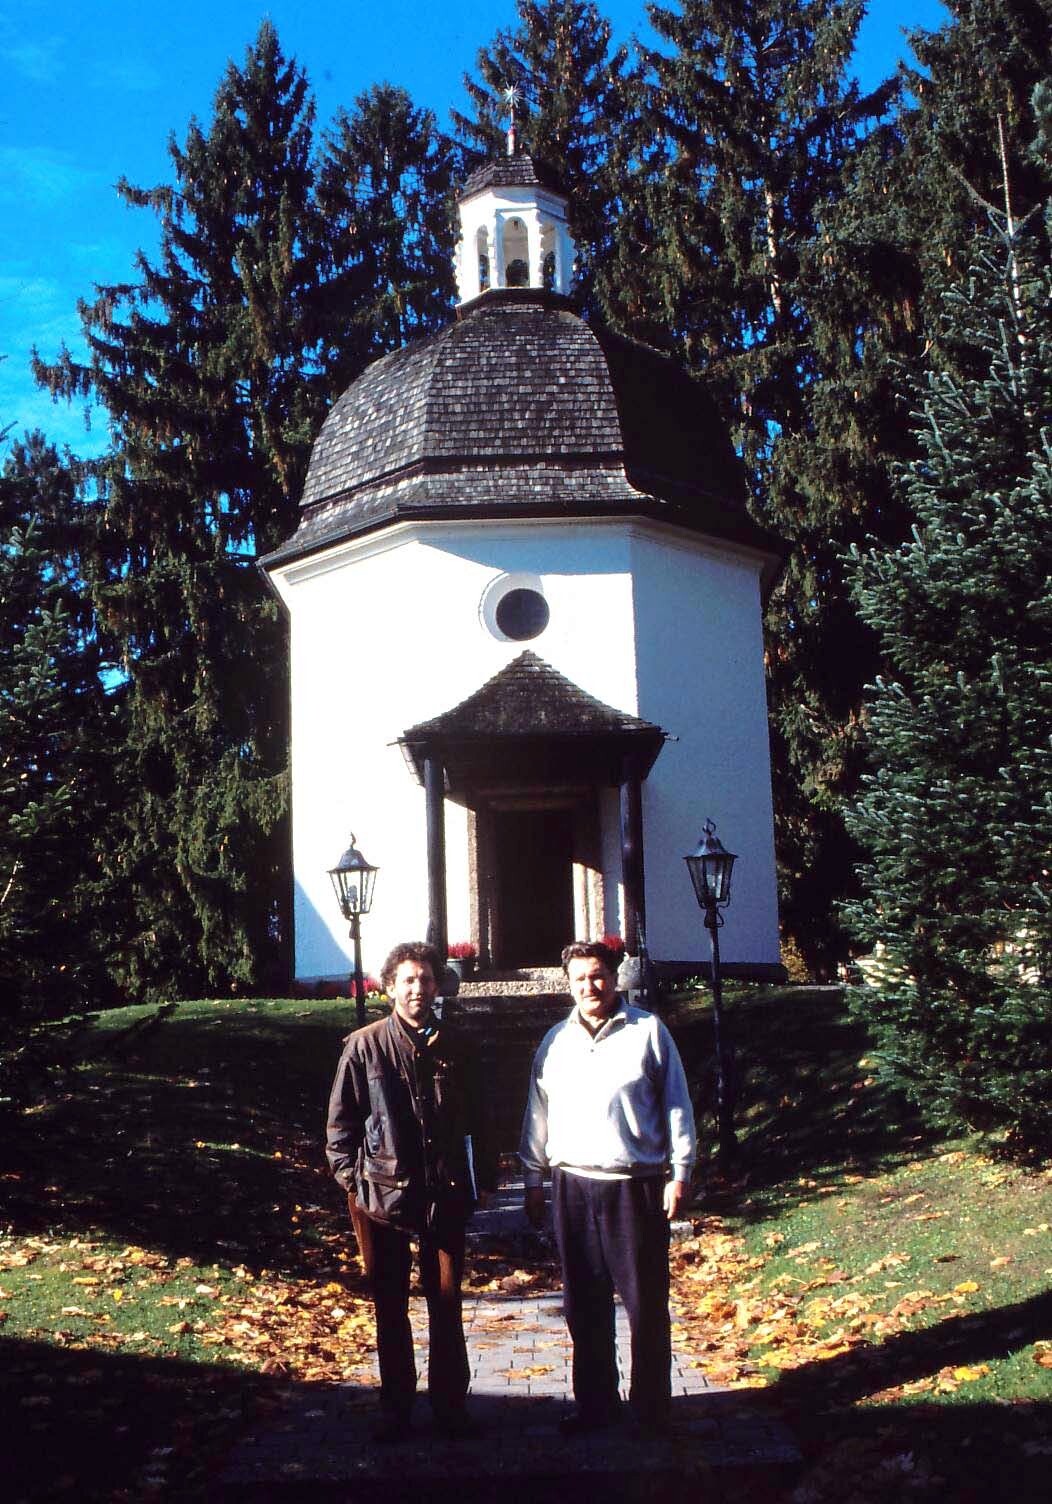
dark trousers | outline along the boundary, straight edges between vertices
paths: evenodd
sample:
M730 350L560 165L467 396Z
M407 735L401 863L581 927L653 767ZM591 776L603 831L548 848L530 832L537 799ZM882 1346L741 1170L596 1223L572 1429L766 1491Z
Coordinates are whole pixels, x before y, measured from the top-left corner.
M409 1313L411 1254L410 1234L367 1216L349 1196L349 1209L374 1303L382 1410L395 1417L408 1419L415 1394L417 1378ZM457 1416L463 1409L469 1384L469 1368L463 1329L461 1291L465 1245L463 1221L435 1232L419 1233L419 1256L421 1283L428 1307L429 1327L428 1392L433 1413L442 1420Z
M663 1208L663 1177L598 1181L555 1169L551 1180L554 1227L564 1281L564 1312L573 1343L573 1389L579 1412L590 1419L607 1419L618 1407L615 1331L614 1292L620 1296L628 1317L631 1336L630 1404L639 1421L660 1423L668 1418L671 1396L671 1345L669 1303L669 1225Z

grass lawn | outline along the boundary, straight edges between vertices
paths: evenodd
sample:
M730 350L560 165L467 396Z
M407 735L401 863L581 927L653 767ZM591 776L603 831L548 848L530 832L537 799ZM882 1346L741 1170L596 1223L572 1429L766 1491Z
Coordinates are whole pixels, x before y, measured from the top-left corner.
M790 1496L795 1504L914 1500L1045 1502L1052 1489L1052 1169L1016 1167L979 1141L942 1141L925 1131L875 1077L864 1031L844 1015L837 992L825 989L741 990L731 1000L728 1017L742 1075L739 1160L726 1177L711 1164L694 1237L675 1257L677 1331L716 1380L755 1389L787 1419L805 1451L805 1467ZM709 1045L705 1007L684 998L678 1024L693 1079L701 1079Z
M360 1377L371 1368L371 1326L339 1199L320 1152L326 1096L341 1037L354 1020L348 1002L254 1001L127 1009L100 1015L77 1041L76 1058L45 1100L3 1123L0 1234L0 1398L17 1436L6 1457L5 1496L14 1499L192 1499L206 1484L211 1459L293 1385ZM873 1078L865 1037L830 989L735 989L727 1013L739 1054L741 1155L730 1175L704 1167L692 1236L674 1255L676 1336L714 1376L785 1415L805 1450L805 1467L780 1496L797 1504L914 1500L1047 1502L1052 1464L1052 1178L1046 1169L1019 1170L974 1142L941 1142L927 1135ZM707 1001L687 994L669 1012L705 1114L710 1045ZM507 1266L477 1259L467 1278L477 1288L508 1275Z
M79 1061L46 1101L5 1125L0 1223L0 1307L6 1359L2 1382L5 1413L18 1418L18 1439L8 1461L9 1498L144 1498L176 1481L189 1490L204 1478L209 1456L259 1408L273 1402L290 1372L329 1377L364 1346L365 1304L343 1247L336 1196L318 1155L325 1096L342 1033L350 1026L346 1003L190 1002L174 1008L129 1008L101 1014L77 1044ZM338 1361L330 1333L347 1326Z

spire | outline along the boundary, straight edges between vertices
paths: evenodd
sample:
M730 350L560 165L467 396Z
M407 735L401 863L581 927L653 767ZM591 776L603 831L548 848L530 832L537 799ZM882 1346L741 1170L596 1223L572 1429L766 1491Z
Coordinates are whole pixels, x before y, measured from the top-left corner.
M503 92L503 97L508 107L509 113L509 124L507 132L506 156L515 157L517 150L517 137L515 115L515 107L520 97L520 92L515 84L509 84Z

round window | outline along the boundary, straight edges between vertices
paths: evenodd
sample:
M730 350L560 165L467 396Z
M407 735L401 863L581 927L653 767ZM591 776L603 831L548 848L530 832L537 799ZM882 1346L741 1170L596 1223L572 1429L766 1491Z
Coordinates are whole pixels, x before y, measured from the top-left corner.
M500 632L507 638L514 641L526 641L539 636L547 627L550 617L549 606L543 595L536 590L525 588L513 588L502 595L496 605L495 614L495 623Z
M503 642L525 642L539 637L549 626L551 611L545 594L543 578L538 574L524 571L499 575L488 583L479 602L480 622L490 635Z

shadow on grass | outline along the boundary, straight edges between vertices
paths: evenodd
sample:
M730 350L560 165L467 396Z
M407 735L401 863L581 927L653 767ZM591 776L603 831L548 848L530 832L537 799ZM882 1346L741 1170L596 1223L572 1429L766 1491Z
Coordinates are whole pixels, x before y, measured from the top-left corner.
M1052 1466L1052 1405L1046 1402L973 1403L961 1389L941 1402L898 1398L893 1406L867 1403L871 1398L950 1368L975 1365L1016 1352L1052 1336L1052 1293L1046 1293L991 1311L949 1318L926 1330L896 1334L883 1342L785 1372L764 1395L790 1425L804 1453L814 1492L804 1496L818 1500L857 1497L861 1499L932 1498L966 1504L1012 1499L1013 1504L1047 1504ZM853 1473L868 1481L858 1488Z
M2 1497L18 1502L57 1498L116 1501L191 1495L206 1486L212 1466L249 1424L260 1424L287 1394L287 1384L233 1368L63 1348L40 1342L8 1340L4 1342L0 1398L5 1418Z
M96 1033L67 1090L5 1125L3 1224L15 1234L106 1234L200 1263L223 1261L279 1272L328 1276L345 1230L342 1202L323 1160L325 1105L345 1025L290 1008L284 1016L242 1006L238 1011L183 1016L178 1009L151 1027Z
M483 1454L468 1443L452 1469L430 1451L428 1415L422 1404L412 1447L370 1450L366 1439L376 1391L275 1379L224 1366L72 1349L31 1341L5 1342L0 1397L7 1420L2 1494L13 1501L65 1498L112 1504L158 1498L233 1504L372 1498L555 1504L580 1475L582 1456L543 1424L520 1458L514 1447L493 1453L503 1427L518 1434L520 1400L501 1401L502 1420L477 1400L474 1409L488 1425ZM902 1498L942 1504L1047 1504L1052 1405L899 1402L893 1407L865 1406L869 1397L950 1364L974 1363L1052 1332L1052 1296L1045 1295L994 1312L947 1321L935 1332L899 1334L881 1346L786 1372L771 1390L714 1394L674 1405L674 1427L687 1419L704 1441L706 1415L731 1444L738 1457L706 1474L677 1443L663 1471L634 1456L638 1443L614 1436L609 1446L629 1449L603 1458L602 1479L618 1463L617 1499L663 1501L837 1504L901 1504ZM762 1439L769 1409L786 1422L804 1457L796 1466L764 1465ZM266 1452L263 1471L239 1484L225 1470L235 1443L248 1433ZM522 1407L534 1405L523 1388Z
M710 1195L705 1204L715 1210L730 1209L744 1217L765 1215L774 1192L781 1208L812 1196L816 1185L834 1182L846 1172L864 1174L889 1170L920 1156L940 1140L899 1096L880 1084L866 1064L870 1044L865 1027L847 1014L840 988L787 988L733 998L726 1010L726 1031L735 1052L737 1096L734 1118L740 1149L729 1179L735 1183L726 1208ZM711 1014L705 1012L671 1024L696 1093L695 1104L702 1144L714 1145L715 1069Z

